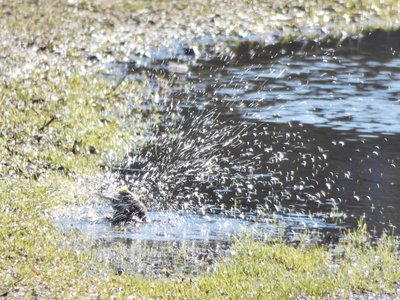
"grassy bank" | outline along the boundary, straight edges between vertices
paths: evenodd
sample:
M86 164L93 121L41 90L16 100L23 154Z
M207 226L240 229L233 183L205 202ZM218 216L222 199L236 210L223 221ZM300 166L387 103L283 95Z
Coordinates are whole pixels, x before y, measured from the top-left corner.
M133 281L139 293L148 295L152 298L195 299L217 298L278 299L295 299L303 297L315 299L325 298L329 295L346 299L357 294L366 295L371 294L378 298L398 296L399 289L400 267L398 248L398 241L390 237L384 237L379 240L376 247L372 247L371 239L361 230L355 233L347 234L335 248L330 248L301 244L297 247L289 246L281 241L273 242L267 245L249 240L236 243L234 255L218 264L218 271L210 277L190 278L180 278L176 280L138 281Z
M123 157L146 128L146 121L132 111L138 103L126 101L126 93L140 94L142 89L136 84L123 84L113 91L114 84L97 78L60 74L55 70L47 73L32 74L22 79L5 81L0 92L2 119L0 125L1 161L0 200L0 254L0 295L14 297L33 298L36 294L42 297L74 297L73 295L92 295L94 277L88 276L93 262L88 261L89 255L80 249L73 249L68 246L73 239L78 246L79 236L64 236L57 231L49 215L51 210L56 207L70 204L83 203L96 191L91 190L90 184L102 170L100 166L115 164Z
M145 80L116 82L98 75L109 71L109 63L128 60L133 53L145 55L162 41L172 44L174 40L193 40L208 35L240 38L255 34L266 40L278 33L281 38L306 36L316 38L327 34L344 37L369 28L397 29L400 4L396 0L380 1L365 0L357 1L268 1L237 3L213 1L195 1L189 5L183 1L100 1L2 1L0 5L0 159L0 298L39 298L82 299L118 297L159 298L232 298L247 297L276 299L300 296L321 297L332 295L346 296L353 293L396 294L400 280L400 264L397 241L391 237L382 237L373 248L371 239L362 231L349 235L334 249L323 247L302 245L295 247L279 242L263 245L250 240L236 244L236 252L231 258L221 261L215 274L206 276L157 279L140 279L127 275L117 275L105 267L90 250L92 244L79 234L63 234L56 229L50 217L53 208L87 201L92 192L90 183L103 172L100 166L116 164L143 136L147 128L147 120L140 111L141 104L157 96L149 87Z

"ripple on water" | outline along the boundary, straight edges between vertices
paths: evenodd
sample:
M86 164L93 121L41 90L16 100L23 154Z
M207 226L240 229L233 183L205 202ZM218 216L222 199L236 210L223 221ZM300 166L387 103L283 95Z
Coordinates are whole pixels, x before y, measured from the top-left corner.
M226 242L235 237L239 237L244 234L249 234L257 239L267 240L274 237L282 237L283 233L290 234L300 233L307 229L318 229L322 230L331 229L338 230L342 227L327 223L320 217L311 218L305 215L297 214L271 215L257 220L252 216L228 217L216 214L195 214L184 211L163 211L159 212L155 211L149 212L150 223L136 225L129 225L123 228L112 226L106 217L111 215L109 208L101 206L83 206L75 209L72 214L64 213L56 217L58 225L62 230L78 229L87 236L96 239L108 240L125 239L147 241L161 241L165 242L188 241Z
M361 133L372 133L387 134L400 133L400 67L400 59L398 55L380 57L378 54L366 55L340 56L328 51L325 53L308 55L301 53L280 57L273 60L263 61L258 60L220 61L219 66L214 59L211 66L208 60L198 62L200 67L193 66L190 71L190 76L183 79L193 84L192 90L195 98L204 99L210 95L231 102L253 102L257 109L252 109L246 114L246 108L240 107L242 115L246 118L269 122L284 123L295 121L316 126L328 126L336 130L355 130ZM343 113L344 108L348 118L338 124L337 120ZM196 93L199 87L208 93Z

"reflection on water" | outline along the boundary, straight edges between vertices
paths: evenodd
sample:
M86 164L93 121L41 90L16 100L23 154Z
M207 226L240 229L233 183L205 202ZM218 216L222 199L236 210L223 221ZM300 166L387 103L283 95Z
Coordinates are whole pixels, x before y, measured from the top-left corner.
M237 61L230 63L201 61L186 74L184 81L188 80L194 84L188 96L193 97L200 101L212 102L216 99L232 102L232 106L239 106L242 116L247 119L255 119L265 122L286 123L292 121L331 128L339 131L352 130L362 133L378 135L400 133L400 58L396 55L384 60L366 55L338 56L333 52L329 51L321 55L311 55L301 54L293 56L284 56L266 63L257 59L246 61Z

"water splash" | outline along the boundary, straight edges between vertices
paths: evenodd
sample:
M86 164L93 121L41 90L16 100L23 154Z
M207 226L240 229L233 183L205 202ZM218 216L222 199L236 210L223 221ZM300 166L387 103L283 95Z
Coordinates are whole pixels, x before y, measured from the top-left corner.
M301 213L309 215L305 207L311 202L320 206L324 206L329 213L336 202L327 202L322 195L327 195L330 188L329 179L317 193L315 187L319 170L325 168L327 155L321 147L316 155L308 153L301 136L302 124L292 125L292 131L277 130L264 123L242 121L233 107L225 106L223 112L214 102L200 109L187 102L170 102L160 108L164 109L161 114L161 122L154 126L154 136L150 137L148 143L133 156L131 165L125 169L126 173L133 172L135 176L125 176L125 180L150 208L157 210L185 210L195 213L213 213L217 212L229 216L233 210L244 218L248 215L255 215L261 219L272 213ZM299 167L314 169L310 178L303 178L296 173ZM294 165L293 169L282 168L283 165ZM208 205L215 206L215 210L204 209Z

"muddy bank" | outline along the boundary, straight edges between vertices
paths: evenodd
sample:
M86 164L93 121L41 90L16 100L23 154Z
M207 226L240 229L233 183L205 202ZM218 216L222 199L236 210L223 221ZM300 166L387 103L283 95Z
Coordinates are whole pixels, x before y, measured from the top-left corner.
M175 49L177 43L198 44L200 40L209 43L226 41L227 37L239 41L247 40L260 41L264 44L268 44L305 37L309 40L319 40L329 36L341 39L356 35L365 29L382 28L389 30L399 27L398 13L400 4L396 1L388 3L377 3L373 6L361 1L356 5L346 2L326 1L322 3L280 2L253 1L249 3L236 3L213 1L192 1L190 6L180 2L158 1L151 1L131 3L127 1L89 1L85 2L77 1L22 1L20 2L2 2L0 15L2 55L0 61L0 69L4 76L13 77L20 76L27 72L47 66L62 68L68 65L83 74L95 72L103 68L97 62L106 63L112 61L129 61L132 55L151 56L157 48Z

